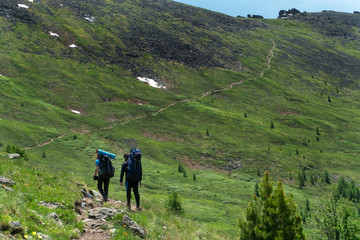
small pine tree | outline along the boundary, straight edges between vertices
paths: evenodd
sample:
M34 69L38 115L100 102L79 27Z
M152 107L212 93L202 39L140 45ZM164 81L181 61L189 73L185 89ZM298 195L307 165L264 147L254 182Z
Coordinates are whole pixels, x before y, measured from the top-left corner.
M193 174L193 180L196 181L196 176L197 175Z
M328 102L331 103L331 99L329 95L328 98Z
M292 173L291 170L289 176L290 180L293 180L292 175Z
M290 197L286 197L281 181L279 181L274 192L273 187L274 183L270 181L269 173L265 172L263 179L259 186L259 193L260 197L254 196L252 201L245 210L245 217L239 219L238 224L240 228L240 240L272 239L293 239L304 240L305 237L301 223L301 217L296 214L296 205L291 194Z
M337 86L336 89L336 91L339 95L339 90Z
M44 158L46 158L46 154L44 149L43 151L42 156Z
M319 136L318 135L316 140L319 142L320 140Z
M307 198L306 200L306 209L309 213L310 211L310 202Z
M5 152L10 153L11 151L11 146L8 144L5 149Z
M330 184L331 184L330 176L329 175L328 171L325 171L324 174L324 179L325 183Z
M77 135L74 135L73 138L75 141L77 139Z
M210 134L209 135L209 130L207 128L206 132L206 135L209 136Z
M174 191L170 193L168 199L165 204L167 210L176 214L180 215L184 213L184 210L182 206L182 202L180 198L180 197L177 192Z
M185 169L183 171L183 177L187 177L187 175Z
M319 128L317 126L316 128L316 133L319 137L320 135Z
M244 118L247 118L247 113L244 113Z
M298 175L298 179L299 187L301 189L303 189L301 188L305 186L304 174L303 176L302 172L299 171Z
M274 129L275 127L273 121L271 121L270 125L270 129Z
M180 164L179 164L178 168L178 172L182 173L184 170L183 166Z
M255 189L254 188L254 193L258 198L260 196L259 191L259 185L257 182L254 187Z
M261 176L260 169L258 167L257 171L257 175L260 176Z
M296 154L299 155L299 151L297 147L296 150Z

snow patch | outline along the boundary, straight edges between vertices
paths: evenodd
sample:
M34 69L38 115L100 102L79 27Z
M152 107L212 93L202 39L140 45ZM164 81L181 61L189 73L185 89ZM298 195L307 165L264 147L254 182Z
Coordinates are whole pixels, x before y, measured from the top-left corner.
M24 4L18 4L18 7L21 8L25 8L26 9L30 7Z
M161 88L165 89L166 87L160 83L152 79L144 77L137 77L137 79L143 82L144 82L148 83L151 87L160 88Z
M59 37L60 36L56 33L54 33L50 31L51 32L49 32L51 36Z
M27 0L30 2L34 2L34 0Z
M70 111L76 114L81 114L80 111L79 111L72 109Z
M77 45L73 44L69 45L70 48L77 48Z
M85 21L86 20L91 23L93 23L95 21L95 17L91 16L89 17L85 17Z

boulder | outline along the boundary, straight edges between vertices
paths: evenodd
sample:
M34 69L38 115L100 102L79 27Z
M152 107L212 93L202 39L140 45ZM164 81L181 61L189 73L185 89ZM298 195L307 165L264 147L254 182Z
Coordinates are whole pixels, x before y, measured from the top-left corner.
M23 230L21 223L18 221L12 221L14 222L10 222L11 232L11 234L17 234L22 233L24 232L24 228Z
M7 191L8 191L12 192L13 190L13 189L4 185L0 185L1 187Z
M47 235L41 233L37 233L38 236L41 236L41 239L50 240L52 239Z
M56 212L53 212L48 215L47 216L48 218L54 220L54 221L58 226L62 226L63 224Z
M2 185L11 186L15 184L16 183L12 180L5 177L1 177L0 175L0 184Z
M16 153L11 153L13 154L8 154L8 157L11 159L15 159L20 158L20 154Z
M38 204L38 206L43 206L48 208L51 209L64 208L62 209L66 208L61 204L56 202L54 202L40 201Z
M95 208L90 210L89 213L89 218L96 219L104 219L109 217L110 218L115 215L119 213L122 213L122 211L115 209L113 209L102 207L98 208Z
M145 238L146 237L146 233L144 229L141 227L133 220L128 216L126 215L124 215L122 220L122 224L126 225L129 229L130 230L135 234L139 235L141 238Z

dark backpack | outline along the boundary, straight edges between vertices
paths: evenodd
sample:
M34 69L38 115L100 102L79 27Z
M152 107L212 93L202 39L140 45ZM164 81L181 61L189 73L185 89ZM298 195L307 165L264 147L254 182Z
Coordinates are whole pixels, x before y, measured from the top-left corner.
M115 168L112 165L112 163L109 156L107 155L103 155L99 157L100 164L99 165L99 177L104 178L111 178L113 177L115 172Z
M142 180L142 174L141 155L141 151L138 149L133 148L130 152L127 169L127 179L131 181L137 182Z

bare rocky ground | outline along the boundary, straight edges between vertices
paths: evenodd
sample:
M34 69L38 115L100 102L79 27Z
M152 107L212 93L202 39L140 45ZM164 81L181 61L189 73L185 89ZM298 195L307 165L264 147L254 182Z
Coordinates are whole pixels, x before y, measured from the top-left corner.
M117 214L121 213L125 214L121 224L126 225L128 229L143 238L145 237L146 233L144 229L143 229L129 217L126 214L128 211L135 212L136 210L136 206L132 205L130 210L126 208L126 204L120 201L110 199L105 203L101 200L102 198L100 194L95 191L88 191L84 188L82 192L84 196L80 201L75 201L75 210L78 214L78 220L84 222L85 224L84 232L81 234L80 239L83 240L104 240L111 239L111 237L116 231L112 223L107 220Z

